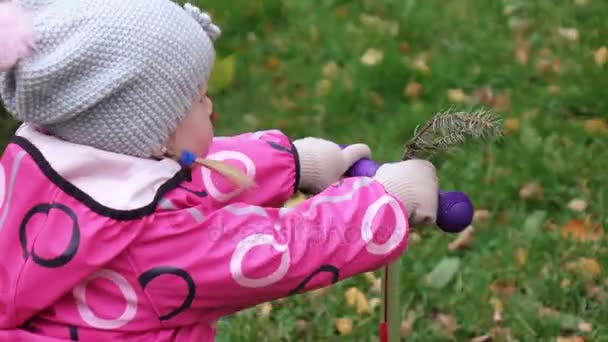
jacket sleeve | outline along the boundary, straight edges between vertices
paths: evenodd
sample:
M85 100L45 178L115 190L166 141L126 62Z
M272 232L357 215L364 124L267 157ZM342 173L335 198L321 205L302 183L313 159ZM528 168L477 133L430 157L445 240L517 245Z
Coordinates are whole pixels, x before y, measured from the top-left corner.
M192 180L186 186L195 192L204 191L211 201L211 207L220 207L230 203L240 202L255 205L277 207L282 205L296 193L299 181L299 164L297 152L290 139L284 134L277 130L271 130L242 134L230 137L216 137L213 141L207 158L222 161L236 167L255 180L255 187L240 193L236 192L236 188L229 180L218 173L203 167L195 168L192 174Z
M207 216L196 219L188 212L193 209L158 212L152 225L131 249L139 271L164 267L180 273L183 277L169 277L146 288L147 294L158 307L158 312L167 312L184 304L184 298L191 298L186 307L210 312L216 318L260 303L327 286L349 277L379 268L396 259L406 249L409 229L406 210L398 200L387 193L382 185L371 178L347 178L292 208L268 208L242 203L235 203L211 212ZM175 289L184 289L184 280L189 286L188 295Z

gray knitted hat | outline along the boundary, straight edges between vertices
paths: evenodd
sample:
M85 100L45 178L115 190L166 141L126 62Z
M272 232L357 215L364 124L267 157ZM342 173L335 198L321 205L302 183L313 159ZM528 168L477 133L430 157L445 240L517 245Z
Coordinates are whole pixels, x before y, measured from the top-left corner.
M17 120L32 123L65 140L109 151L140 157L148 157L159 152L168 138L193 104L203 83L208 81L215 57L213 42L221 32L206 14L190 4L182 7L170 0L14 0L33 15L34 52L11 69L0 73L0 94L7 109Z

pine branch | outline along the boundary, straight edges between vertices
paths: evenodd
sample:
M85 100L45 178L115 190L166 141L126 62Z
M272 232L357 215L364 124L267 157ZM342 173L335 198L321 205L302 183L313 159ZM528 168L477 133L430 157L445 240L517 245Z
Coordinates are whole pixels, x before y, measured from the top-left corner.
M472 140L494 138L502 136L502 129L501 120L489 112L484 110L480 110L472 113L462 112L450 112L440 113L436 115L424 126L420 129L416 128L414 136L406 145L403 159L420 158L428 159L438 152L443 152L455 147L461 146Z

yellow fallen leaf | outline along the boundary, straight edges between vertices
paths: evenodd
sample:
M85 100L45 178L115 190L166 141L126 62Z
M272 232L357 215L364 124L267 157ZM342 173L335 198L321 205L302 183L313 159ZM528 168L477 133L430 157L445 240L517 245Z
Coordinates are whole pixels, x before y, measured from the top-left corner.
M515 256L517 263L519 266L523 266L526 264L528 256L528 251L525 249L520 247L519 249L518 247L515 253Z
M361 63L368 66L373 66L378 64L383 60L384 56L384 52L381 50L370 48L362 55L361 59Z
M340 318L336 320L335 327L339 334L343 336L351 333L353 328L353 323L352 319L348 318Z
M566 278L561 281L560 286L563 290L564 289L570 286L571 284L571 280L568 278Z
M585 200L581 199L572 199L568 204L568 208L573 211L578 212L584 212L587 206L587 202Z
M320 97L323 97L328 95L331 91L332 86L332 82L330 80L326 79L321 79L316 85L316 95Z
M399 48L401 53L405 55L405 54L409 53L410 49L410 46L408 42L405 41L400 44L400 48Z
M358 314L363 315L361 314L366 314L371 312L370 306L366 297L363 292L359 291L357 292L356 305L356 309Z
M347 305L351 307L355 305L357 300L357 293L360 291L355 287L350 287L345 293L345 297Z
M331 79L335 79L337 76L339 72L339 68L336 62L332 61L330 61L323 66L322 71L322 75L326 78Z
M377 297L374 297L369 300L369 306L371 310L372 311L373 311L378 307L380 307L382 303L381 299Z
M482 335L484 336L480 336L470 339L469 342L491 342L493 339L494 338L490 335Z
M501 300L497 298L493 298L489 301L492 306L493 310L493 319L495 323L501 323L504 321L503 314L504 310L504 306Z
M563 226L561 230L562 237L580 241L582 242L589 241L598 241L602 237L602 233L601 228L598 224L593 223L589 218L584 221L577 219L572 219Z
M258 313L261 318L267 318L269 317L272 310L272 304L268 302L264 303L263 303L258 306Z
M584 128L588 133L608 133L608 123L602 118L597 118L593 119L590 119L585 121Z
M514 281L508 280L501 280L500 279L493 281L490 285L490 289L493 293L504 296L508 296L512 294L517 292L517 287Z
M601 271L601 267L597 260L590 258L580 258L580 259L566 263L565 268L566 270L583 276L587 278L593 279L599 277Z
M266 61L266 68L269 70L274 70L278 68L280 64L280 60L275 56L269 56Z
M506 118L504 121L504 127L507 134L517 132L520 128L520 122L518 118Z
M579 31L575 28L566 28L562 27L558 29L558 30L559 35L564 39L570 41L577 41L579 38Z
M378 279L373 272L365 272L364 275L365 279L371 284L375 284L373 283Z
M413 60L410 65L412 69L419 71L425 74L429 73L430 69L427 63L426 56L422 55Z
M421 94L423 90L423 86L419 83L414 81L412 81L408 83L404 89L404 95L409 98L418 99Z
M516 45L515 52L515 58L518 63L522 65L527 65L529 60L530 47L529 43L525 42L521 42Z
M470 97L461 89L457 88L458 89L449 89L447 92L448 99L453 102L458 103L467 103L470 101Z
M448 244L448 250L453 251L465 249L469 248L472 245L474 228L472 226L468 226L463 232L459 233L458 237L454 240Z
M593 329L592 324L587 322L582 322L578 324L578 330L582 332L591 332Z
M379 278L375 280L374 279L373 285L372 283L371 290L372 292L377 294L381 293L382 283L381 279Z
M608 47L604 46L603 46L594 52L594 59L595 63L599 66L602 66L607 63L608 59Z
M284 205L284 207L292 207L297 205L303 202L307 199L306 195L303 194L298 192L298 193L288 200Z

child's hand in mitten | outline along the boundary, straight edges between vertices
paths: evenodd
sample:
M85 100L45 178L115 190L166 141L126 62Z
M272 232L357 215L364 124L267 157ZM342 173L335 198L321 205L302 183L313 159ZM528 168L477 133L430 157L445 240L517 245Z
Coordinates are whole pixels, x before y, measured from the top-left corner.
M377 171L374 178L384 185L385 189L391 194L399 199L407 209L410 221L413 226L428 226L436 224L436 218L438 207L439 187L439 183L435 168L431 162L416 159L382 165Z
M299 190L315 194L322 191L329 186L339 180L354 163L363 158L371 158L371 153L370 148L364 144L353 144L343 149L337 144L333 142L318 138L309 137L296 140L293 143L298 153L300 162L300 177Z

